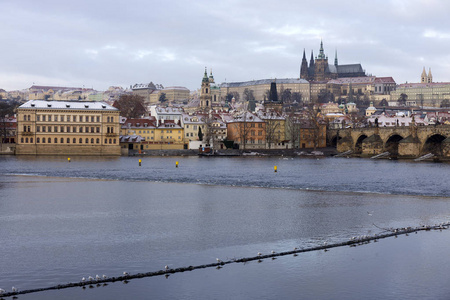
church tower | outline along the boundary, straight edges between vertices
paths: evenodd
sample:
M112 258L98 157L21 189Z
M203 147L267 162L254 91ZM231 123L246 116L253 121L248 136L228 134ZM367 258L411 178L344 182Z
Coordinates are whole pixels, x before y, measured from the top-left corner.
M200 107L203 108L211 108L211 101L212 99L210 85L210 81L207 75L207 70L205 66L205 70L204 75L202 81L201 89L200 102Z
M431 70L431 68L429 68L429 72L427 77L427 81L428 83L432 83L433 81Z
M300 78L303 79L308 80L308 66L306 58L305 50L304 48L303 55L300 71Z
M421 81L419 82L423 83L427 83L428 80L427 75L425 69L425 67L423 67L423 70L421 76Z
M328 67L328 57L324 54L323 43L322 41L321 41L319 54L315 61L315 74L314 79L317 81L321 81L325 80L325 73Z

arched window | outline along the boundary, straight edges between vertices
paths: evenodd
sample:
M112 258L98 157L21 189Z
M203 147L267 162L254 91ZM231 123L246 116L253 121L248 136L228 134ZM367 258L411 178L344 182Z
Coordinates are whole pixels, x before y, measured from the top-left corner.
M26 138L25 141L25 143L28 143L28 138Z
M22 137L21 139L21 143L24 143L24 138ZM106 141L106 140L105 139L105 141Z
M113 142L113 144L116 144L116 139L114 139Z
M31 116L29 114L28 116L28 121L32 120L31 119Z
M37 143L40 143L40 138L38 136L37 140Z
M51 138L49 136L48 140L48 143L51 143Z
M76 138L73 138L73 142L75 145L76 142Z
M33 143L33 138L30 138L30 143Z
M60 138L60 143L64 143L64 139L62 138Z
M87 144L89 143L89 139L87 137L85 140L86 145Z
M57 138L55 136L54 140L54 143L57 143Z
M107 140L106 137L104 143L107 144ZM23 141L22 140L22 142L23 142Z
M70 142L70 138L67 138L66 141L69 145Z
M107 127L107 133L110 133L110 129L111 128Z
M44 136L42 139L42 143L46 143L46 138Z
M91 144L94 144L94 138L91 138Z
M112 139L109 139L109 144L111 144L112 143Z
M97 138L96 141L97 144L101 143L100 142L99 138Z
M107 117L107 122L110 122L110 117Z
M79 143L82 144L82 138L79 138Z

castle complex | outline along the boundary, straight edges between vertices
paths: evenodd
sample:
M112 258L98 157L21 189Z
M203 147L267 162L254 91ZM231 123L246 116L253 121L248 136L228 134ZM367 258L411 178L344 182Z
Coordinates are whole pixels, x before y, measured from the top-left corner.
M310 81L326 81L331 79L335 79L345 77L362 77L366 76L365 72L360 64L354 64L338 65L337 50L335 54L334 64L328 64L328 56L325 55L323 47L323 43L321 40L319 54L314 60L313 52L311 52L311 57L309 66L306 58L305 49L303 52L303 56L300 71L300 78Z

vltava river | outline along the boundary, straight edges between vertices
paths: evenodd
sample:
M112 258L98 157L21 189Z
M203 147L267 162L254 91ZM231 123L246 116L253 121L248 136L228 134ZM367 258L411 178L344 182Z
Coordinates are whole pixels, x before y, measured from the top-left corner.
M218 257L223 260L291 250L295 247L310 247L329 243L347 241L351 236L378 233L384 228L429 225L450 221L450 188L448 181L450 165L401 161L335 158L320 159L259 157L144 157L140 168L135 157L106 158L88 157L54 158L0 156L0 288L8 290L15 286L22 290L79 281L84 277L99 275L120 276L124 270L132 274L160 270L166 265L172 268L214 263ZM255 263L225 265L221 270L205 269L159 277L152 277L85 289L77 288L18 296L23 299L351 299L450 299L450 288L447 283L449 259L446 251L450 237L448 232L433 231L387 239L354 248L335 248L327 252L317 251Z

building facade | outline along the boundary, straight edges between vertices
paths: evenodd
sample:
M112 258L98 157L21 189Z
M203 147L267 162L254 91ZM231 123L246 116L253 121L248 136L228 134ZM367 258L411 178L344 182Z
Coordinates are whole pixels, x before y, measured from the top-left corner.
M31 100L17 108L17 136L16 155L120 155L119 136L119 110L103 102L72 102Z
M245 90L253 91L252 92L255 100L260 102L269 99L269 94L272 82L275 82L279 93L286 89L290 89L292 95L294 93L299 93L301 96L301 101L306 102L310 102L310 86L309 82L303 79L291 79L287 78L285 79L268 79L256 80L244 82L238 82L222 83L220 86L221 91L221 95L225 97L226 95L231 94L237 93L239 95L237 101L241 100L241 101L245 100Z

